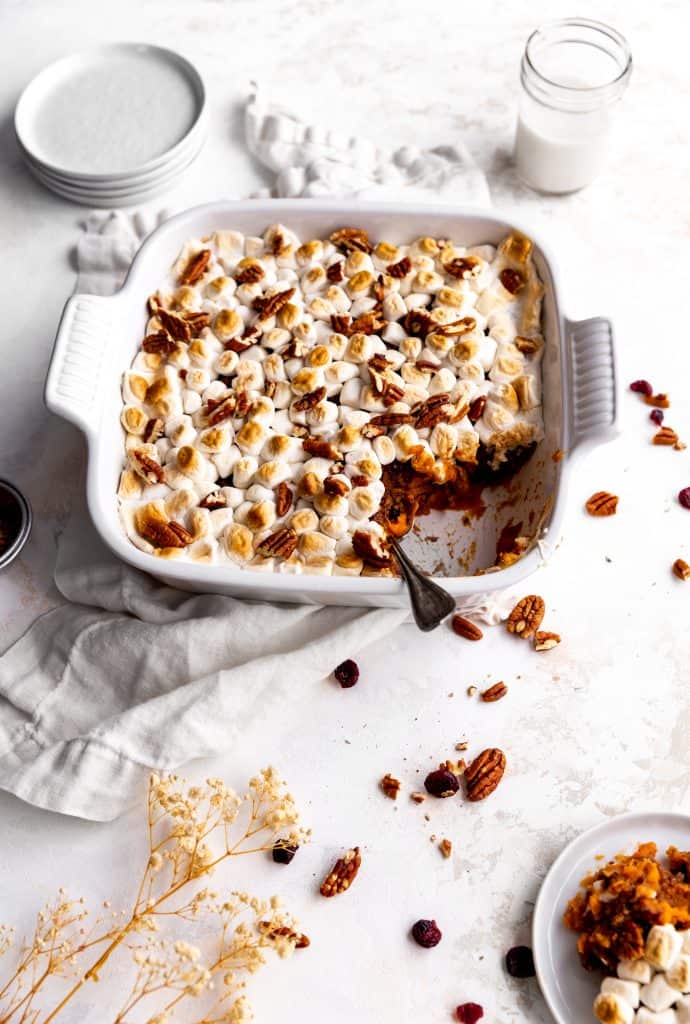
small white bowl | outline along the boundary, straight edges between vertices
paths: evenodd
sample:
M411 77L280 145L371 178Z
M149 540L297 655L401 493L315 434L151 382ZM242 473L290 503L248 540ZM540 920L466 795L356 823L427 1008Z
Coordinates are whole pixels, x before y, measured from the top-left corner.
M686 851L690 845L690 815L669 812L643 812L625 814L608 820L590 829L571 842L554 862L543 882L534 909L532 933L533 952L538 982L545 1000L557 1024L595 1024L592 1006L603 975L587 972L580 964L576 947L577 935L565 927L562 918L568 902L577 892L582 878L604 864L618 853L631 854L640 843L655 842L661 856L670 844Z

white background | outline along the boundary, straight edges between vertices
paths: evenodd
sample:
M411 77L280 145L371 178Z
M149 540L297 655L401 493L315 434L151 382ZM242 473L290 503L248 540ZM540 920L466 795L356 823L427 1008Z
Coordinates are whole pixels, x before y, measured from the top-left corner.
M314 831L314 843L284 870L261 858L240 860L228 884L281 893L313 940L310 950L261 974L249 988L259 1022L447 1022L457 1002L482 1001L490 1022L550 1021L535 982L514 982L502 970L505 949L528 938L531 906L545 870L566 841L584 828L624 809L688 809L689 659L690 586L672 578L669 566L678 555L690 560L690 516L674 499L680 487L690 485L690 453L651 447L647 408L625 391L621 409L621 438L580 463L573 480L563 545L533 582L548 604L547 626L563 633L562 646L540 656L496 627L474 646L443 629L424 637L409 626L361 657L362 682L347 692L327 680L282 707L259 708L240 745L211 766L194 766L194 775L213 770L238 787L258 766L273 761L284 772ZM84 211L45 192L24 170L12 137L11 112L22 87L47 61L105 40L138 39L178 47L197 64L208 85L212 116L209 144L177 193L160 201L176 205L250 193L268 181L242 148L241 105L252 77L275 89L282 102L304 116L389 144L432 145L464 138L487 173L496 205L535 225L561 260L569 316L610 315L615 321L621 381L644 376L673 397L667 421L690 441L689 247L690 243L688 9L682 2L565 4L559 0L433 4L330 0L80 3L55 0L3 0L0 4L0 248L3 272L0 393L0 472L27 490L37 522L25 556L0 578L1 647L55 600L50 581L56 529L66 516L84 454L76 430L47 416L40 397L54 331L74 278L70 255ZM579 195L555 200L537 196L518 184L510 164L519 59L528 32L546 19L576 13L609 21L629 38L636 66L620 115L616 155L607 173ZM60 883L90 899L126 903L144 840L138 811L109 826L84 823L38 811L0 793L0 919L26 930L37 907ZM395 805L379 795L376 780L390 770L408 791L463 738L474 751L494 744L507 752L508 774L494 797L477 807L455 800L415 806L405 794ZM357 842L364 852L361 875L347 896L325 902L316 890L335 853ZM417 917L436 917L445 935L439 948L427 952L412 946L406 931ZM621 495L618 517L600 521L584 516L582 502L598 488ZM465 696L467 686L500 679L511 687L502 703L483 706ZM106 986L89 994L94 1009L67 1012L62 1020L109 1021ZM429 838L432 833L453 840L453 857L445 862Z

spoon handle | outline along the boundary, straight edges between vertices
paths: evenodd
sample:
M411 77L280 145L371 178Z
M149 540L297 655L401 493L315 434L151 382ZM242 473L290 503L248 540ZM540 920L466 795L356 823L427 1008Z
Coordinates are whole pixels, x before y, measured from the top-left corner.
M455 610L455 600L441 587L421 572L410 560L396 540L392 540L391 545L407 585L414 617L419 629L426 632L434 629L450 614Z

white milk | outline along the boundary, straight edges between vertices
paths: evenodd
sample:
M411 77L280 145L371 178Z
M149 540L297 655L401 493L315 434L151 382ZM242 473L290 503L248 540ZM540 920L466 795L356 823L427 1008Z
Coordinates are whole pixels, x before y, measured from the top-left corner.
M579 189L593 181L604 165L609 147L610 127L609 110L603 109L582 113L560 112L525 101L518 120L515 144L516 173L531 187L547 193L568 193Z

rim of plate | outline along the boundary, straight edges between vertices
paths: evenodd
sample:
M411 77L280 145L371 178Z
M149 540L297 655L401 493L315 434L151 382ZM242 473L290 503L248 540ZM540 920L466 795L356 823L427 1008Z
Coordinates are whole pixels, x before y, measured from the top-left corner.
M551 959L548 954L551 945L550 940L554 919L560 920L560 914L550 890L556 886L556 881L567 865L568 871L576 869L584 875L594 868L594 855L589 854L588 847L598 838L618 828L625 828L639 822L639 830L658 828L660 820L669 825L684 828L690 841L690 815L680 811L661 811L650 810L626 812L607 819L578 834L567 844L553 862L541 884L534 907L531 932L536 976L541 992L549 1010L558 1024L583 1024L571 1016L564 1017L554 997L554 984ZM635 842L656 841L653 836L640 836ZM574 966L578 966L574 947ZM588 861L583 862L586 854ZM581 857L583 863L578 866Z
M14 127L16 135L24 150L31 155L34 161L53 173L84 184L113 181L126 182L131 176L157 169L164 165L183 148L198 126L206 107L206 90L200 74L190 61L174 50L153 44L138 42L118 42L81 50L58 59L41 70L25 87L17 103L14 114ZM32 150L24 130L28 122L30 105L46 88L52 79L69 69L69 65L79 65L86 61L97 59L99 55L133 51L137 52L148 51L176 66L185 76L192 87L197 105L196 116L184 135L164 153L129 170L93 173L71 171L42 158Z

